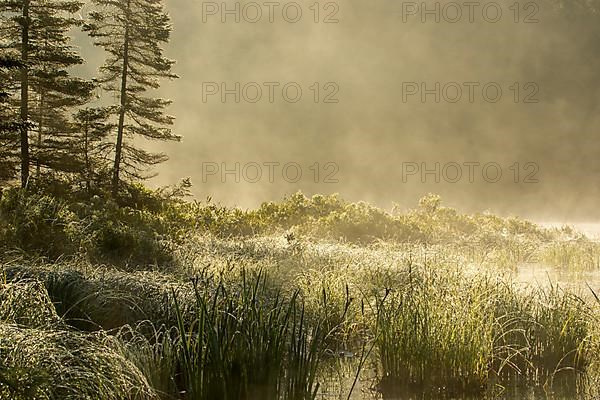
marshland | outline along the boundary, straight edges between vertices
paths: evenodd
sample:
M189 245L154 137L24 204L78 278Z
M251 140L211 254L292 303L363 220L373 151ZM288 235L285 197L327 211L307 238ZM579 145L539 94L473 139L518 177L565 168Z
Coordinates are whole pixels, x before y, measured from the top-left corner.
M600 245L569 227L547 229L518 218L503 218L488 214L463 214L443 205L438 195L425 196L410 210L387 212L364 203L349 203L334 195L307 197L301 193L246 211L182 199L134 185L121 205L90 199L66 199L14 188L3 194L0 210L3 230L1 340L3 398L193 399L532 398L596 398L598 386L600 281L592 279L600 261ZM530 279L522 271L543 266L571 278L559 281L549 275Z
M600 398L600 242L590 227L598 228L598 90L600 63L598 0L496 1L483 6L445 1L431 3L347 0L319 2L224 3L157 0L0 0L0 400L300 400L419 399L592 400ZM452 17L464 7L478 11L468 19ZM580 227L550 221L585 222Z

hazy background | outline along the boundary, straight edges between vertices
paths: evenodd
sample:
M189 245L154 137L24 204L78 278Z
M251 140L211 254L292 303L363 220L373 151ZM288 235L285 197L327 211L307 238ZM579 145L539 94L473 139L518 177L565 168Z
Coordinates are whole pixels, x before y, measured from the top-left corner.
M487 210L548 221L597 221L600 168L598 131L600 86L600 15L594 12L594 1L538 1L537 23L515 23L510 1L497 1L504 13L497 24L482 19L482 6L475 9L475 23L468 23L468 14L458 23L420 21L420 14L403 21L401 0L336 0L338 23L314 23L313 0L299 1L303 14L298 23L285 22L280 11L290 1L281 1L270 24L265 6L260 23L220 21L220 15L203 17L203 2L194 0L166 0L173 23L173 36L166 53L177 62L174 70L181 78L164 84L159 93L175 101L170 112L178 118L173 130L184 137L182 144L147 143L148 148L167 152L172 159L157 170L161 174L151 182L155 185L175 184L183 177L192 177L194 194L201 200L209 196L224 204L250 207L301 190L308 194L337 192L350 201L365 200L389 209L393 201L409 208L426 192L440 193L445 203L467 211ZM502 99L494 104L485 102L477 88L474 103L469 103L466 90L460 103L434 102L431 95L423 105L418 95L402 102L402 83L469 82L497 82L503 89ZM280 85L271 104L264 89L261 101L235 103L230 95L223 104L218 96L211 96L205 104L202 98L202 82L226 82L231 89L235 82L296 82L303 88L302 100L293 104L283 101ZM411 176L403 183L402 162L426 163L432 169L435 163L494 162L502 166L503 178L495 184L484 181L480 166L470 184L465 166L459 183L422 181L420 175ZM203 163L226 163L232 169L235 163L279 162L273 184L268 180L266 166L259 183L235 182L234 176L211 176L203 183ZM335 82L339 88L337 104L314 103L309 86L320 81L322 98L325 82ZM509 86L520 81L522 98L528 93L522 85L533 81L539 88L536 104L515 103ZM84 56L93 60L85 67L91 75L104 56L100 49L92 49L85 35L77 35ZM281 177L281 165L294 161L302 166L303 178L297 183L288 183ZM324 163L336 162L338 183L324 183ZM536 183L523 183L528 171L522 168L527 162L537 163ZM521 165L520 183L516 183L510 166L517 162ZM317 184L310 166L320 162L321 175ZM321 0L321 19L335 9ZM521 20L533 9L521 1Z

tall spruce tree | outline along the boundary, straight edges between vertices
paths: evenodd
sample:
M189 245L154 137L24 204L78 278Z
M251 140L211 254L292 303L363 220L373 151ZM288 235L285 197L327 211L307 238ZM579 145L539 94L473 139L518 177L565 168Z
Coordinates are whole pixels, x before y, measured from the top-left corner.
M119 105L114 117L118 119L111 184L113 195L117 196L122 175L134 179L148 178L144 174L148 167L165 161L168 157L162 153L151 153L134 145L134 138L140 137L151 140L180 140L179 136L173 134L170 128L174 118L165 114L165 109L172 101L150 97L147 92L159 88L159 79L164 78L172 79L177 77L170 71L174 62L164 57L161 45L169 41L171 29L170 19L163 9L162 0L92 0L99 10L90 13L90 21L85 27L97 46L103 47L108 54L106 62L101 68L101 76L99 80L106 90L115 92Z
M39 13L40 24L48 28L39 31L37 47L39 61L30 86L36 96L31 105L30 113L37 135L34 146L34 158L38 176L42 167L48 167L55 171L70 172L78 172L81 167L73 153L72 148L74 139L71 127L70 114L71 110L86 103L90 99L94 86L92 82L70 76L67 68L84 63L82 59L69 47L67 32L73 25L79 25L82 20L70 18L59 18L51 11L46 10Z
M82 104L89 98L93 85L89 82L72 77L69 73L69 68L84 63L70 44L69 30L82 22L75 14L81 9L83 2L70 0L0 0L0 11L4 20L0 35L3 50L18 55L21 66L19 73L12 76L11 90L18 100L20 132L21 183L24 188L29 179L32 161L40 168L44 164L55 169L72 169L72 163L69 158L69 122L68 113L70 108ZM37 138L33 154L29 136L37 130ZM43 145L44 135L49 137L48 148Z

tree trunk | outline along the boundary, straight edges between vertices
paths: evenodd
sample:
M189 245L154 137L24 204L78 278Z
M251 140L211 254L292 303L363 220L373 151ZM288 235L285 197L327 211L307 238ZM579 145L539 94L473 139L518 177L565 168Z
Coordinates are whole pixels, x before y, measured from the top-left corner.
M120 99L120 111L117 136L112 182L112 193L115 198L118 196L119 183L120 177L120 166L122 154L123 141L124 125L127 101L127 80L129 57L129 32L130 10L131 1L128 0L125 18L126 22L124 42L123 59L123 66L121 82Z
M44 90L40 95L40 105L38 125L37 149L38 150L34 153L34 157L36 164L36 177L39 181L41 173L41 166L39 157L40 157L42 146L42 139L44 111Z
M21 90L20 109L21 127L20 131L21 169L21 187L26 188L29 180L29 176L30 154L29 156L28 125L29 112L28 105L28 88L29 84L28 73L28 68L29 26L30 22L29 17L29 0L25 0L23 5L22 16L21 59L23 64L21 68Z
M84 126L84 146L85 168L85 177L86 189L89 194L91 191L91 168L89 156L89 114L86 114Z

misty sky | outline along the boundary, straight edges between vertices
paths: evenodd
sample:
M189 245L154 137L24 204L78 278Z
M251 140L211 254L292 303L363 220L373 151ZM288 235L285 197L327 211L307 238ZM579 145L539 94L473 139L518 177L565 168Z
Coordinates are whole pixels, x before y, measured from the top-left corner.
M455 3L440 1L440 21L405 2L390 0L342 0L333 2L283 1L274 4L273 22L269 22L269 8L262 2L241 1L239 23L228 13L223 24L220 4L191 0L167 0L167 7L173 20L173 35L166 54L177 61L175 71L181 79L164 83L159 94L175 101L170 112L178 118L173 130L184 137L182 144L147 143L147 148L168 152L172 160L157 169L156 185L175 184L180 178L191 177L195 194L200 200L209 196L224 204L251 207L302 189L306 193L339 193L348 200L365 200L389 209L393 202L411 208L425 192L440 193L446 203L466 211L488 210L538 219L567 220L594 220L600 216L597 205L600 171L598 131L600 124L598 102L600 94L600 16L593 12L593 2L571 1L562 6L556 1L519 2L517 14L512 1L479 2L470 21L469 8L461 6L462 18L454 23L447 21L457 17ZM104 56L100 49L93 49L84 35L76 37L88 62L85 72L92 75ZM236 81L240 84L238 104L234 94L211 93L223 83L235 92ZM223 163L232 171L239 162L239 184L233 172L224 178L214 168L222 169ZM263 15L256 24L245 20L255 18L257 3ZM440 170L421 177L422 166L434 171L437 162ZM298 86L302 91L301 99L292 103ZM422 84L433 91L422 99ZM440 83L440 102L436 104L436 82ZM262 179L256 179L256 164L261 165ZM299 165L303 178L293 183ZM493 23L498 6L504 13ZM227 9L234 9L236 2L227 1ZM273 102L265 82L273 87ZM459 87L463 96L456 102ZM503 177L496 177L499 166ZM427 1L432 10L436 2ZM282 177L286 163L288 175Z

